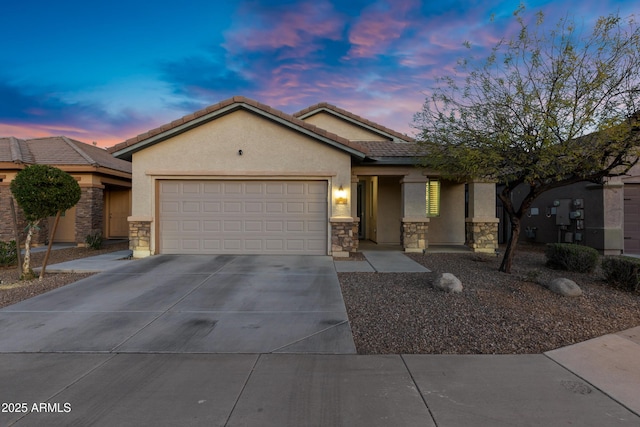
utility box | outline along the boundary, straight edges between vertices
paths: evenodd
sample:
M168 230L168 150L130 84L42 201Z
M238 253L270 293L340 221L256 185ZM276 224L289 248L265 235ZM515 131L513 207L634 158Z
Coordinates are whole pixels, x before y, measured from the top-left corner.
M570 216L572 205L572 199L561 199L553 203L556 204L556 225L561 226L566 226L571 225L571 220Z

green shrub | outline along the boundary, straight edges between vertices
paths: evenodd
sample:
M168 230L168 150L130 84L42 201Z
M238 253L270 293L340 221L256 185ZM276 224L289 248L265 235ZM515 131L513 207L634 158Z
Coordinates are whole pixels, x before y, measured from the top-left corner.
M17 264L17 251L16 244L15 240L8 242L4 242L0 241L0 266L9 266Z
M546 246L545 254L547 259L547 266L554 269L564 270L589 273L594 271L599 262L599 255L598 251L590 247L564 243L553 243Z
M628 291L636 292L640 290L640 260L626 257L605 257L602 262L602 266L607 282Z
M89 248L96 250L100 249L102 246L104 240L101 232L95 232L91 234L86 236L85 241Z

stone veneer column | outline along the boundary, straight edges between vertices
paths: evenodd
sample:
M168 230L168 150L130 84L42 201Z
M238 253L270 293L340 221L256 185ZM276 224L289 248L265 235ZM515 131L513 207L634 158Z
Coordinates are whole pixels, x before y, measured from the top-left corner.
M403 218L402 225L401 243L405 252L423 252L428 246L428 235L429 219L427 218L417 221Z
M469 200L468 204L469 216L466 220L465 227L465 244L474 250L474 252L489 253L494 253L498 246L498 228L499 220L496 216L496 188L495 183L491 182L474 181L468 183L469 195Z
M498 229L499 219L489 219L467 219L466 224L465 241L465 245L469 246L474 252L489 253L494 253L498 247Z
M405 252L423 252L428 246L428 235L429 219L426 215L426 185L428 178L415 170L411 175L406 176L400 181L401 185L401 196L402 200L401 210L402 214L401 243Z
M151 250L151 220L138 220L130 216L129 221L129 247L133 252L133 258L143 258L152 255Z
M104 228L104 192L103 187L81 187L81 197L76 207L75 234L75 239L78 246L84 246L87 236L97 232L102 233Z
M359 220L350 218L340 219L342 218L333 218L330 220L331 228L331 252L333 257L348 257L350 253L357 251L359 243L358 234L358 228Z
M15 235L10 205L10 199L12 195L10 190L9 183L0 183L0 241L8 241L15 240ZM18 211L17 205L14 200L14 205ZM23 226L20 230L21 232L24 228ZM17 221L21 221L19 217Z

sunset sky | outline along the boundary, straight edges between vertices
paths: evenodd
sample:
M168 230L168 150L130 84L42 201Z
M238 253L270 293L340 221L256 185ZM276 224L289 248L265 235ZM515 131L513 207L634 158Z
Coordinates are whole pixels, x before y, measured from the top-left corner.
M458 59L469 53L462 43L469 40L478 54L485 52L501 38L511 36L516 25L512 14L520 2L490 0L450 1L387 0L383 1L340 0L208 0L139 2L135 0L50 0L4 2L0 16L0 136L28 138L58 134L107 147L231 96L244 95L289 113L325 101L412 136L412 116L419 111L435 77L450 74ZM530 1L524 1L529 16L541 9L551 25L564 16L574 17L588 29L599 16L618 13L624 17L640 11L637 0Z

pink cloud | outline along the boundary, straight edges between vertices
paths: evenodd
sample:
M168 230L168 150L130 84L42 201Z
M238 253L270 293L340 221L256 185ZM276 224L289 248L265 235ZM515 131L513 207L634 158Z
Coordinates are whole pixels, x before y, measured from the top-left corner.
M348 37L352 46L346 57L347 59L356 58L368 58L373 57L385 51L391 44L402 36L404 31L414 23L412 14L419 6L419 2L411 0L393 2L379 1L364 10L362 14L352 27Z
M231 52L239 50L258 51L265 49L273 49L288 48L305 49L300 53L301 57L309 50L318 49L319 45L310 44L315 39L323 39L338 40L341 36L345 20L333 8L330 2L325 0L317 1L311 0L295 4L289 4L286 8L275 11L267 9L255 10L256 5L252 4L250 9L246 7L242 8L240 12L243 16L242 22L226 34L226 40L225 47Z

